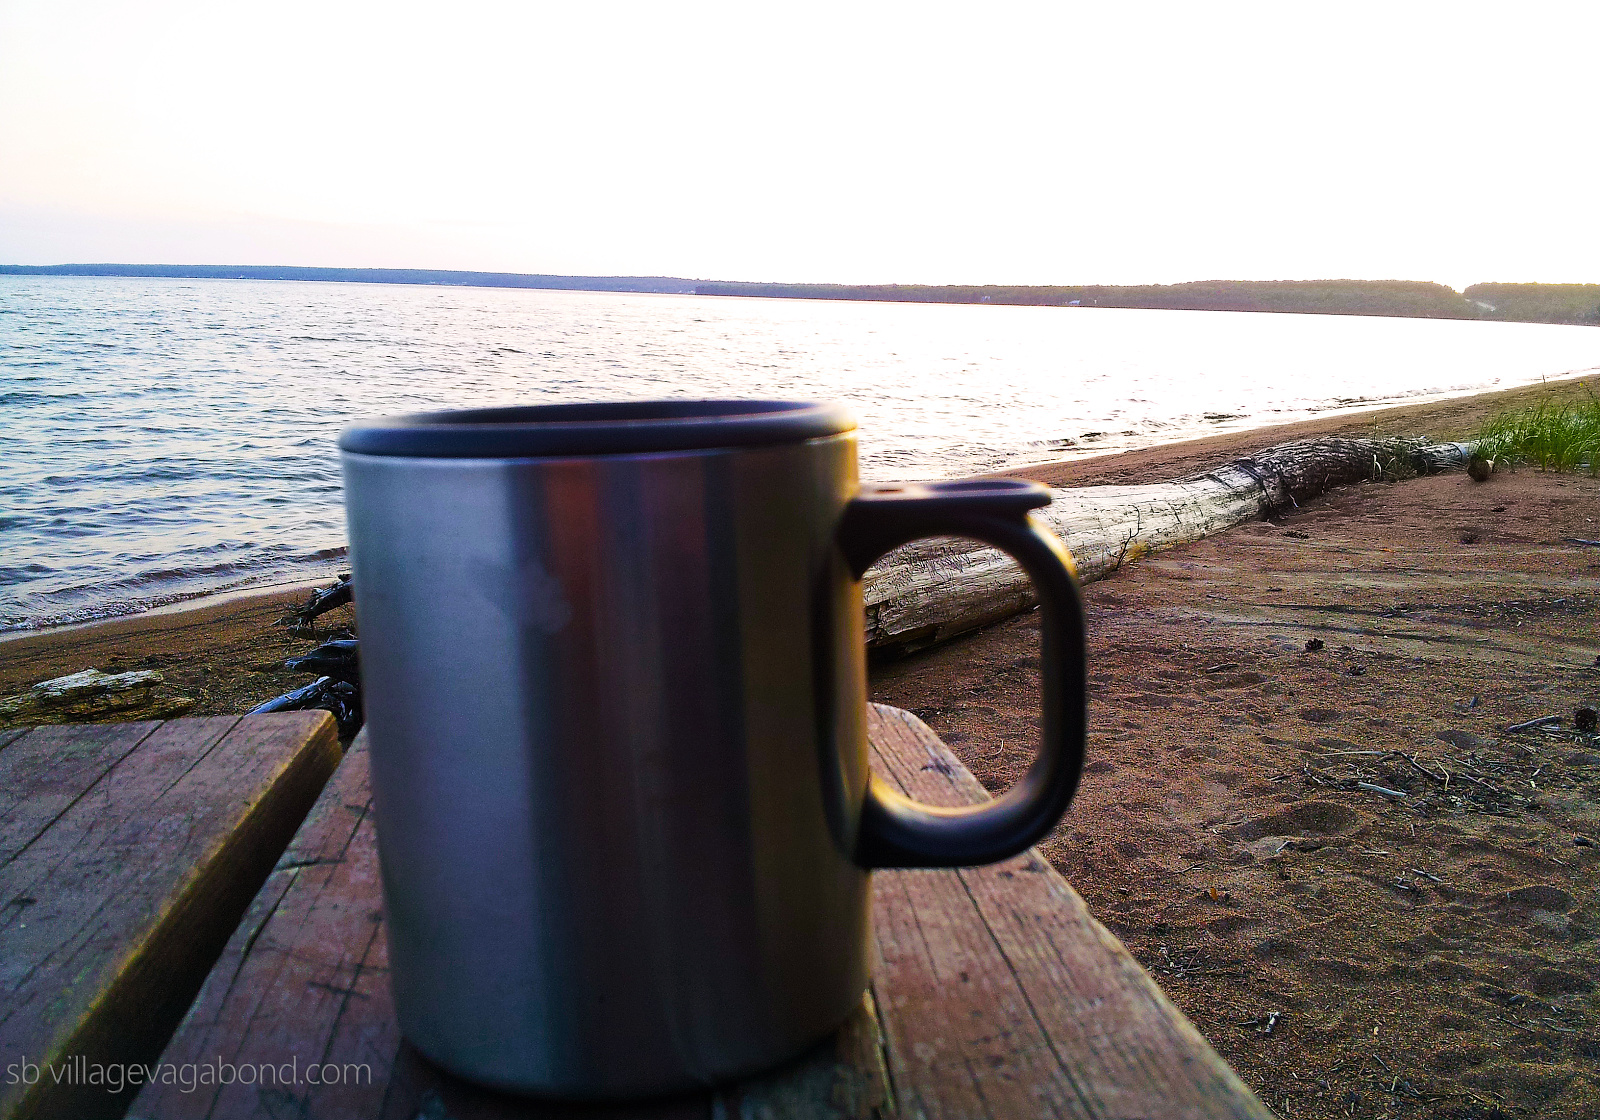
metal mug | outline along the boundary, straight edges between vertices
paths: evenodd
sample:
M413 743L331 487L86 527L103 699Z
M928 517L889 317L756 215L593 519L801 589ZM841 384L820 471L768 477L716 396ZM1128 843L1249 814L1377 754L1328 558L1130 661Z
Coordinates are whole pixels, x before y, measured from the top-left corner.
M1003 859L1042 838L1068 806L1081 770L1086 720L1083 618L1070 555L1027 511L1050 501L1044 488L1011 479L878 487L858 483L854 422L840 406L781 402L668 401L522 407L422 414L357 423L341 435L342 456L393 991L402 1032L425 1056L461 1077L506 1090L563 1098L627 1098L669 1093L775 1066L826 1036L854 1011L869 981L870 868L972 865ZM972 537L1009 551L1033 577L1043 611L1043 745L1026 777L999 799L964 809L928 808L900 796L869 772L861 574L888 549L930 534Z

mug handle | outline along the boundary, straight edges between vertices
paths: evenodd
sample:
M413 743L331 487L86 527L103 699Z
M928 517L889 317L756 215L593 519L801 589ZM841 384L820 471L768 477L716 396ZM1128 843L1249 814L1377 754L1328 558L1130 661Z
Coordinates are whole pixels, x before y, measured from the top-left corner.
M1042 622L1042 740L1039 754L1023 778L997 799L974 806L944 809L906 799L875 774L869 776L854 861L864 868L921 868L967 866L997 862L1027 848L1052 830L1075 794L1083 764L1087 731L1087 689L1084 615L1072 558L1058 538L1028 512L1050 503L1049 490L1034 483L1011 479L982 479L946 483L865 485L845 509L836 539L856 579L889 550L922 537L949 535L973 538L1008 552L1028 574L1038 594Z

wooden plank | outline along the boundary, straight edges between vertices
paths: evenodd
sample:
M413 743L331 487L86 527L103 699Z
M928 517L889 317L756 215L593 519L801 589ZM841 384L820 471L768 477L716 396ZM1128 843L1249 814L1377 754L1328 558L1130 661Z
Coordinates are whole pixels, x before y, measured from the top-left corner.
M867 1117L886 1096L871 1010L865 1006L845 1031L794 1066L722 1092L611 1110L530 1102L479 1089L437 1070L403 1043L395 1021L389 984L365 734L358 738L251 907L160 1060L163 1070L197 1070L188 1087L178 1079L145 1088L128 1115L166 1120L206 1117L278 1117L286 1111L302 1117L542 1117L648 1117L657 1120L697 1117ZM221 1062L235 1069L269 1067L273 1083L194 1086L202 1066ZM307 1063L336 1070L336 1084L313 1084L304 1076ZM287 1085L276 1083L278 1070L290 1074Z
M911 1115L942 1116L1205 1117L1272 1117L1272 1113L1246 1088L1117 940L1093 919L1077 893L1034 850L990 867L877 875L880 963L875 981L900 1108ZM988 798L982 787L926 726L909 713L874 705L871 734L875 766L909 795L933 804L962 805Z
M0 753L0 770L23 785L5 787L11 798L2 828L8 844L0 878L0 1068L31 1063L35 1080L0 1078L0 1117L120 1116L133 1094L106 1089L105 1066L147 1062L156 1057L253 897L338 760L335 724L325 712L299 712L259 717L189 719L157 724L62 726L36 729Z
M0 868L7 865L65 811L99 782L113 767L160 725L154 722L67 726L63 725L22 729L17 741L0 755Z
M376 1116L400 1040L387 984L364 733L357 738L257 896L160 1060L167 1069L201 1068L209 1062L272 1067L266 1084L200 1085L180 1081L148 1086L136 1100L130 1114L155 1117L279 1115L286 1108L303 1115ZM351 1086L306 1085L300 1070L309 1063L341 1065L353 1044L357 1063L367 1067Z
M30 730L29 728L12 728L0 732L0 750L2 750L16 740L20 738Z
M399 1038L390 999L365 736L360 736L257 899L161 1059L163 1069L201 1069L208 1062L294 1073L290 1084L206 1086L192 1092L175 1083L149 1086L129 1114L151 1120L216 1117L551 1118L763 1118L991 1115L1269 1117L1047 864L1031 853L992 873L1005 888L985 888L980 872L894 872L875 875L878 940L883 959L872 991L840 1034L789 1067L709 1094L598 1110L519 1099L475 1088L433 1068ZM879 766L919 797L960 805L984 796L979 786L924 725L904 712L874 707L869 721ZM303 1078L307 1064L336 1066L338 1085L314 1085Z

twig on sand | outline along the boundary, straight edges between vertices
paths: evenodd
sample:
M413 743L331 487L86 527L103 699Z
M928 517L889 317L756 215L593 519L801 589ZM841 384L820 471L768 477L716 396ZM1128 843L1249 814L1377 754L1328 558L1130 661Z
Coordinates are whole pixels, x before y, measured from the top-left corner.
M1358 781L1354 784L1356 788L1376 793L1392 799L1404 799L1410 795L1407 793L1387 788L1371 783Z
M1257 1033L1267 1036L1272 1035L1281 1016L1281 1012L1271 1011L1264 1017L1259 1016L1239 1023L1239 1027L1254 1027Z
M1445 755L1445 757L1458 766L1466 776L1473 780L1491 776L1485 774L1470 764L1454 756Z
M1594 547L1600 547L1600 540L1593 540L1581 538L1568 537L1563 539L1565 542Z
M1399 756L1420 773L1434 781L1441 782L1448 788L1448 771L1444 776L1436 775L1419 764L1415 758L1399 750L1388 752Z
M1556 715L1550 715L1519 723L1506 728L1507 733L1514 733L1560 723L1563 717Z

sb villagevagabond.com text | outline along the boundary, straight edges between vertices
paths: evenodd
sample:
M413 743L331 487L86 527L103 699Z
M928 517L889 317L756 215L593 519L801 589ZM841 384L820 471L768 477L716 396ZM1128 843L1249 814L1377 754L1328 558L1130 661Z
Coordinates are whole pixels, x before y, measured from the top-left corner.
M27 1059L6 1065L4 1075L5 1085L49 1083L63 1085L104 1087L108 1093L121 1093L124 1089L145 1085L171 1085L184 1092L236 1084L290 1087L372 1083L371 1068L366 1064L311 1064L301 1067L297 1057L283 1063L229 1063L219 1058L209 1062L170 1064L98 1063L77 1054L59 1062L31 1063Z

